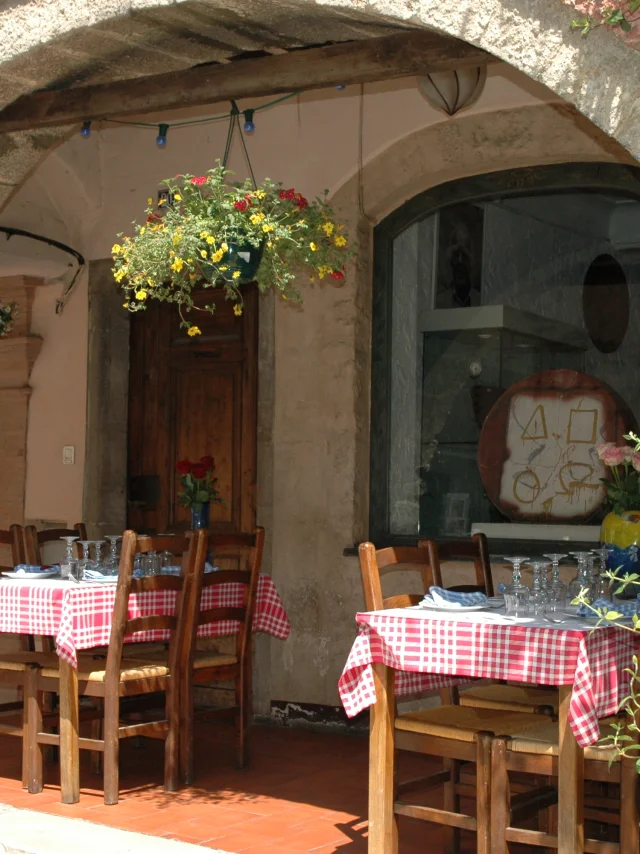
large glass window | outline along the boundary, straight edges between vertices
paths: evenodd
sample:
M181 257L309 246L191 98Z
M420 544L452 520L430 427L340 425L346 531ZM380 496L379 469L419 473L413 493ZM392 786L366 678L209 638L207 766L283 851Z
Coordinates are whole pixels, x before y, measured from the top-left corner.
M507 522L485 495L477 465L478 440L485 417L499 396L515 382L545 368L571 368L601 379L618 391L637 415L640 408L640 345L637 331L640 309L640 172L625 166L575 164L494 174L443 185L410 201L377 227L375 244L371 464L371 537L376 543L413 542L419 537L459 537L468 533L473 522Z

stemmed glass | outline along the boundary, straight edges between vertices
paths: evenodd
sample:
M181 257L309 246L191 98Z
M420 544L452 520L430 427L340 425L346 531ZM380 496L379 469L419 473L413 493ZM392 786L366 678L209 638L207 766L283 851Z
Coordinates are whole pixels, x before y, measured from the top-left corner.
M119 570L118 543L123 537L120 535L107 535L105 539L109 541L110 547L110 552L106 560L104 561L103 568L104 573L110 575L117 575Z
M521 582L521 567L522 563L527 562L530 558L522 556L504 558L513 565L513 572L512 583L506 587L504 594L505 604L505 614L508 616L521 617L528 615L530 594L529 588Z
M93 541L95 552L95 560L94 569L98 571L102 571L102 548L105 544L105 540L101 540L97 541Z
M83 579L85 570L94 568L89 552L92 541L84 540L86 541L79 540L79 544L82 546L83 552L82 557L78 562L76 566L76 579L79 581Z
M608 577L605 576L606 566L606 560L609 553L609 548L604 546L593 550L593 555L598 558L600 566L598 572L594 573L592 584L592 593L593 601L599 599L603 599L611 600L611 583Z
M533 560L528 563L532 567L533 573L533 580L530 598L530 603L531 609L534 615L544 615L548 607L549 597L545 589L546 571L551 564L549 560Z
M77 536L63 536L59 538L66 542L66 554L61 564L61 578L65 579L72 575L75 575L77 561L74 556L73 551L73 543L80 538Z
M576 577L570 582L568 589L568 594L570 603L579 596L582 590L586 588L589 592L590 599L591 587L588 575L588 558L592 556L590 552L584 552L580 551L569 553L578 561L577 573Z
M567 588L560 578L560 561L566 557L566 554L554 553L544 554L544 557L552 561L552 575L551 579L547 585L548 603L548 610L552 613L561 610L566 606L567 592Z

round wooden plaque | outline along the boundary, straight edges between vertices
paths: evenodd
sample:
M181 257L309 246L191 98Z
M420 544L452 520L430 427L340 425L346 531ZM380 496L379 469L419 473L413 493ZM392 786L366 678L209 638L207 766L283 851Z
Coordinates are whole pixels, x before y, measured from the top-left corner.
M607 494L600 479L608 476L608 468L597 458L596 445L609 441L624 444L623 434L636 426L629 408L615 391L595 378L571 370L550 370L531 375L510 387L493 406L483 424L478 449L478 462L481 478L488 497L503 514L512 520L552 523L577 523L587 521L598 512Z

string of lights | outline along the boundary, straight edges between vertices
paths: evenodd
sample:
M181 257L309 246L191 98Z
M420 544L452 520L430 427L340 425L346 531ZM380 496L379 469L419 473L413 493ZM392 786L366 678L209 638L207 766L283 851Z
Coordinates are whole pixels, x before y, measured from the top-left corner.
M115 119L106 117L98 119L98 121L108 123L143 129L152 129L157 132L156 145L160 148L166 148L169 130L191 126L209 124L224 121L228 121L235 115L233 106L229 112L204 118L172 122L153 123ZM298 96L302 93L297 91L278 98L256 107L245 109L241 111L244 118L243 128L244 134L251 135L256 131L255 114L271 108ZM84 121L80 130L80 135L84 138L90 138L92 130L92 120ZM342 92L347 86L340 84L334 88Z

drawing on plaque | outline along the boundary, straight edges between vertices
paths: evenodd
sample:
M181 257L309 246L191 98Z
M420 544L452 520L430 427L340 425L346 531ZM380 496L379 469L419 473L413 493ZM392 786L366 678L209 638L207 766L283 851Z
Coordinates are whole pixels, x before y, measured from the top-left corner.
M521 438L523 441L530 440L540 440L548 438L544 407L537 406L522 433Z
M579 409L571 409L570 412L567 439L567 443L582 443L592 445L596 445L597 439L598 413L596 409L583 410Z

